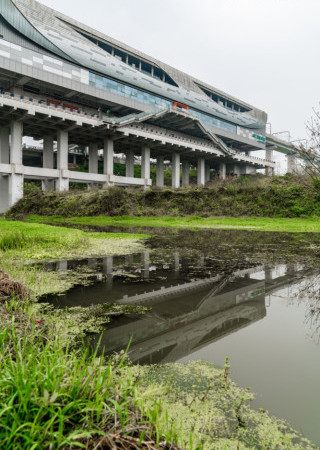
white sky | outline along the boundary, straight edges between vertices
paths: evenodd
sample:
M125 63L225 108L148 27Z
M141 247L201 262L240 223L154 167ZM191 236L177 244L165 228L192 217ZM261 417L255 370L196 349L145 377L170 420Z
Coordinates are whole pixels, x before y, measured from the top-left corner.
M290 130L292 139L305 138L305 124L320 100L319 84L320 66L320 0L52 0L39 0L43 3L184 71L266 111L272 124L272 132Z

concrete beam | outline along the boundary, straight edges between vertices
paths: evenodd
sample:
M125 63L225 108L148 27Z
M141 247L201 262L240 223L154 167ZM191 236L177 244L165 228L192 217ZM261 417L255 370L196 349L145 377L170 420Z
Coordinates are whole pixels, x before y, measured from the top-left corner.
M164 158L163 156L159 156L157 157L156 170L156 186L159 187L163 187L164 185Z
M202 157L198 159L197 170L197 182L198 186L204 186L205 184L205 158Z
M173 153L172 158L172 187L175 188L179 188L180 186L180 154L178 153Z

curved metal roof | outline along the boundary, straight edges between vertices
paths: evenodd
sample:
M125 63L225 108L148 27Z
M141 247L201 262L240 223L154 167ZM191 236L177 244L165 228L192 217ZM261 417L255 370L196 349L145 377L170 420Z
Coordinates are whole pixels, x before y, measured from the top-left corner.
M126 64L102 49L86 38L73 27L77 26L87 30L86 27L41 4L34 0L1 0L1 14L21 33L44 48L56 55L99 73L163 97L173 101L178 101L187 105L192 108L225 120L232 123L249 128L262 128L265 124L260 120L247 113L243 113L231 110L215 102L204 93L188 75L170 68L157 60L157 65L165 70L180 86L176 87L154 78ZM182 82L182 74L187 82ZM110 40L107 36L103 36L106 41ZM13 18L19 16L19 20ZM189 86L188 90L185 85Z

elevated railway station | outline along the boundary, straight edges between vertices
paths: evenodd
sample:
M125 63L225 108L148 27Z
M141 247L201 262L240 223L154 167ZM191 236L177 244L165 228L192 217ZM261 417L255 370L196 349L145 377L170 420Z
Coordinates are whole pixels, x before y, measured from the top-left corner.
M2 0L0 7L0 212L5 211L23 196L24 179L41 180L44 189L68 190L70 182L108 186L113 185L151 187L150 166L151 162L157 166L156 184L160 187L164 185L164 167L170 163L172 170L172 187L189 186L190 167L197 168L197 184L202 187L214 177L255 173L256 169L264 169L271 175L275 167L272 151L281 147L279 141L266 134L267 114L256 108L141 52L111 38L33 0ZM42 167L24 164L23 151L26 138L32 138L42 143ZM71 149L80 146L89 150L89 168L87 172L70 170L68 155ZM114 157L125 155L126 176L114 175ZM137 157L141 166L141 177L134 177L134 163ZM255 157L255 151L266 150L266 158ZM97 160L103 156L103 172L99 173Z

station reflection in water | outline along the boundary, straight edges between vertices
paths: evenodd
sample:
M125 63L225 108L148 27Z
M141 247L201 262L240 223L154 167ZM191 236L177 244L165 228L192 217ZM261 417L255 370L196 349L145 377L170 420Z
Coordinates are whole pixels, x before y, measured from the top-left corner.
M205 256L183 257L176 252L157 255L146 250L144 253L127 256L108 257L101 259L52 263L48 265L48 269L63 271L84 265L89 267L93 271L96 282L91 286L74 288L64 296L55 299L54 303L61 307L69 306L86 306L94 304L112 303L149 306L151 311L142 315L122 316L114 319L103 333L102 343L109 352L114 352L127 347L128 342L131 338L130 357L133 362L148 363L171 362L179 359L221 338L266 317L266 295L288 284L305 272L303 267L286 266L268 267L257 265L224 273L217 273L214 261Z

